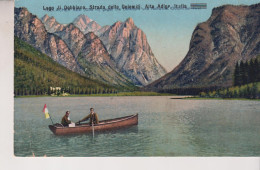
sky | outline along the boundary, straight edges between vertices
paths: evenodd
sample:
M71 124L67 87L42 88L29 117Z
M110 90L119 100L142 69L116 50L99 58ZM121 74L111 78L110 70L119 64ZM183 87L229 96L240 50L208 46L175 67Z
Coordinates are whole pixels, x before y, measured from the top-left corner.
M40 18L46 14L50 16L54 16L58 22L65 24L72 22L79 14L84 14L95 21L102 26L107 25L111 25L117 21L124 21L129 17L133 18L135 25L143 30L147 36L148 42L150 45L155 56L161 65L165 67L169 71L173 70L182 60L188 52L191 36L196 25L207 20L210 16L213 8L216 7L227 4L240 5L249 5L259 3L259 0L185 0L111 0L79 0L75 1L69 0L15 0L15 7L25 7L32 13L36 15ZM43 5L45 8L52 6L56 8L59 4L63 7L65 5L84 5L88 7L90 5L103 5L107 7L109 5L119 5L120 7L123 5L133 5L140 4L143 8L146 4L149 5L167 4L172 5L176 4L178 5L185 4L188 8L191 3L207 3L207 9L173 10L147 10L107 11L66 11L68 12L60 11L49 11L43 10Z

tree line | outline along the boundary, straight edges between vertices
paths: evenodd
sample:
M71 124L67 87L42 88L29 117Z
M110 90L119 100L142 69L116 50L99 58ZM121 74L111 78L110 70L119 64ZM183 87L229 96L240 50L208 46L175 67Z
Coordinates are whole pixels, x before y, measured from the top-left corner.
M180 95L197 95L201 94L199 93L203 91L205 92L209 92L217 89L219 88L217 86L214 86L210 87L201 87L185 88L169 88L161 89L157 92L162 93L168 93Z
M234 74L234 80L233 82L234 86L239 86L255 82L260 82L260 63L257 58L256 59L252 59L249 61L242 62L244 61L238 62L236 64Z
M227 88L224 88L212 91L206 92L202 92L200 93L200 97L218 98L244 98L253 99L260 98L260 83L252 83L244 85L240 86L236 86Z
M94 94L108 94L117 93L119 92L115 89L111 89L95 88L88 88L70 87L66 88L62 87L61 89L56 90L52 90L51 87L37 88L39 87L26 87L24 88L15 88L14 95L15 93L15 96L34 95L55 95L59 96L67 93L70 94L85 94L89 95Z

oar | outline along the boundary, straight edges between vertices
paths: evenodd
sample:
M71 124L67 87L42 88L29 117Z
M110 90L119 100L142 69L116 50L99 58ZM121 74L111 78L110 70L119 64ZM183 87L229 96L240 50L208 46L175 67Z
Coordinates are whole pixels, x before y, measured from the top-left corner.
M92 127L93 137L94 139L94 127L93 118L92 120Z

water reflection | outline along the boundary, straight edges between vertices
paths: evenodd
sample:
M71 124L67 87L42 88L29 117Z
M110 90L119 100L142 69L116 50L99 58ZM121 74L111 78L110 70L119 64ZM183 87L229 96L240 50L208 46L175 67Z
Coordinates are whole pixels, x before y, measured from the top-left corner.
M31 98L15 99L14 126L14 151L16 156L101 156L224 156L255 156L260 155L260 137L259 133L260 129L260 106L258 101L236 101L206 100L174 100L164 96L158 97L97 97L93 98L87 97L63 98ZM95 132L94 139L92 133L64 136L56 136L48 129L49 121L45 119L41 111L44 103L46 103L54 121L59 122L65 111L70 109L72 121L77 121L86 115L90 107L94 107L99 115L100 119L107 119L139 113L139 124L133 127L104 132Z
M197 108L190 111L184 111L181 119L183 124L185 124L189 132L187 134L191 145L195 148L196 155L201 156L210 156L214 155L223 156L230 156L251 155L260 154L259 149L255 150L260 146L257 142L260 138L255 136L256 132L254 129L257 127L259 128L258 122L259 118L257 114L258 110L260 109L258 103L252 102L256 104L254 104L254 109L248 108L248 101L239 103L241 107L229 107L237 105L237 101L229 101L227 104L226 101L214 101L205 101ZM247 110L243 110L246 108L247 106Z

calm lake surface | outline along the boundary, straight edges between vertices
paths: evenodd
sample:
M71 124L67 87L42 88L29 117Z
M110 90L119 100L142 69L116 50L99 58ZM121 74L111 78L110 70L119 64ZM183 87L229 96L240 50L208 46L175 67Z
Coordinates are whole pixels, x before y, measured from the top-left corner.
M130 97L51 97L29 98L14 98L14 154L17 156L62 156L66 157L97 156L260 156L260 101L232 100L183 100L173 99L169 96ZM89 113L89 108L94 107L101 120L105 119L114 118L139 113L139 124L130 128L118 130L110 132L96 132L94 137L90 134L63 136L54 136L47 126L51 123L50 119L46 119L42 111L44 104L46 104L54 122L59 122L67 109L71 111L70 118L75 122L82 118Z

